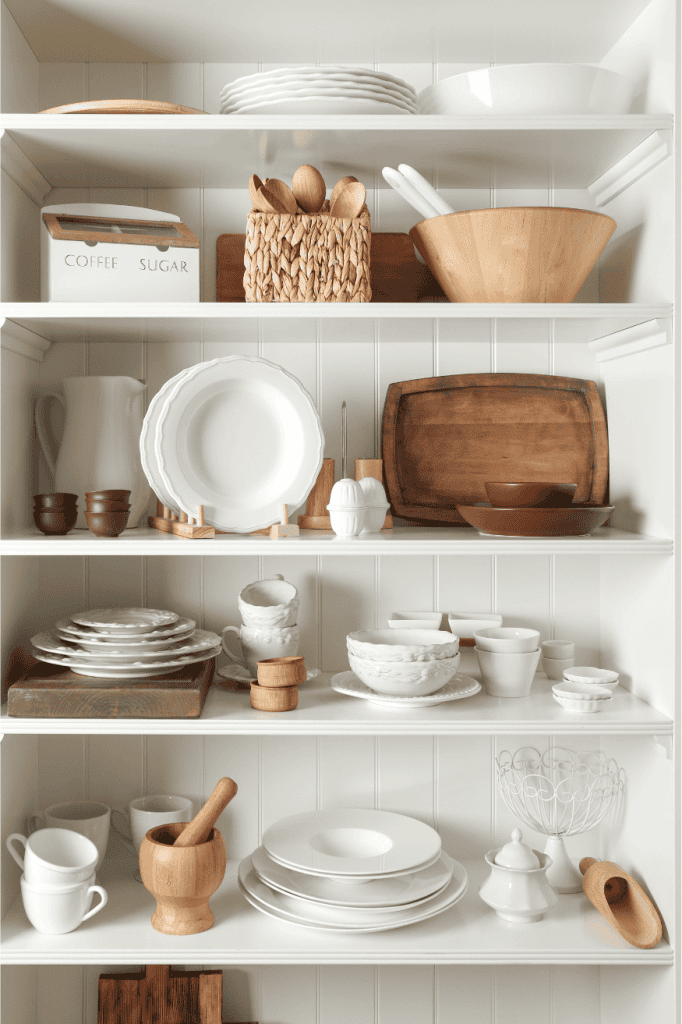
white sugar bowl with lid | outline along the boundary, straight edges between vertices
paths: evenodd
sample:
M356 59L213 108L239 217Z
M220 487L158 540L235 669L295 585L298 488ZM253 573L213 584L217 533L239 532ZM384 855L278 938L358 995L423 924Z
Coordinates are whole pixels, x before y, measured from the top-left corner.
M366 504L363 533L381 533L389 506L383 486L379 480L369 476L361 478L358 482L362 490Z
M557 903L558 897L546 877L547 869L552 865L552 859L546 854L532 849L522 841L522 831L517 828L512 833L511 841L498 850L489 851L485 858L491 869L490 874L479 890L479 897L492 908L500 919L517 924L540 922L546 912Z

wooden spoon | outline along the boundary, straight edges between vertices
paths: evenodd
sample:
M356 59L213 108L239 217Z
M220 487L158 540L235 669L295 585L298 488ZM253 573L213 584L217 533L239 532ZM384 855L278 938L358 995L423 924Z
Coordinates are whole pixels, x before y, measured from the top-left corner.
M352 219L358 217L365 203L366 195L365 187L359 182L352 182L343 188L331 206L330 211L330 216L342 219Z
M207 801L198 813L176 839L173 845L177 847L184 847L197 846L206 842L219 816L227 805L237 793L237 785L231 778L225 777L220 779Z
M315 213L319 211L325 199L326 193L326 185L323 177L317 169L311 165L301 165L294 174L292 182L292 191L300 207L307 213Z
M263 184L260 178L254 173L249 180L249 194L252 204L256 208L258 208L258 192L262 185Z
M348 185L359 180L353 176L345 176L336 183L330 197L330 208L338 197L341 191Z
M291 190L285 183L278 179L265 179L264 188L276 198L284 209L276 212L285 212L291 214L296 214L298 207L296 198Z

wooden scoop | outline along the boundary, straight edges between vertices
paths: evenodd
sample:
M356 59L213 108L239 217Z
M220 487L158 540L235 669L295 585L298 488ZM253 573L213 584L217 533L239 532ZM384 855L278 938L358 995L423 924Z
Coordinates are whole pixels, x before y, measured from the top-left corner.
M237 785L231 778L225 777L220 779L206 803L173 843L173 847L188 847L201 845L206 842L218 818L227 805L237 793Z
M284 207L282 211L294 215L297 211L298 205L295 197L292 191L285 183L278 179L267 179L262 185L268 195L269 202L274 205L271 195Z
M661 940L663 928L661 918L649 897L635 880L615 863L606 861L599 862L592 858L586 857L581 860L579 866L583 877L583 890L596 908L627 942L638 948L652 948Z
M358 217L365 203L366 195L365 187L359 182L351 182L342 189L330 207L330 216L342 219L352 219Z
M259 205L258 193L263 184L260 178L254 173L249 180L249 195L253 206L258 209Z
M334 203L340 193L348 185L358 180L353 176L345 176L338 181L334 187L330 196L330 208Z
M326 191L326 185L323 177L317 169L311 165L302 165L295 172L292 181L292 191L300 207L307 213L315 213L319 211L324 202Z

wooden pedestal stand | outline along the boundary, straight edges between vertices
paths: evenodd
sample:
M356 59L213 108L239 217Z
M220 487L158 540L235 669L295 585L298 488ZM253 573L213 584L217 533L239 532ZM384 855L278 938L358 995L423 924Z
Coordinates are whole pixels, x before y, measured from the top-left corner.
M383 484L383 461L380 459L355 459L355 477L357 481L365 477L373 477ZM393 521L391 515L387 513L382 530L393 528Z
M101 974L98 983L98 1024L184 1024L221 1024L222 1014L223 971L176 971L165 965L148 965L140 972Z
M329 502L334 482L335 459L324 459L318 478L307 499L306 512L298 517L298 526L303 529L324 530L331 531L331 522L326 507Z

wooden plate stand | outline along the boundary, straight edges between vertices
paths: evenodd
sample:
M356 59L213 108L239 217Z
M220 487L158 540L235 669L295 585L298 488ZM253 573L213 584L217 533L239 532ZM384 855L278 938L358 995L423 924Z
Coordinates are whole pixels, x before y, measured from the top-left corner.
M148 517L148 526L163 533L169 533L187 539L209 539L226 532L204 524L204 518L203 505L199 506L196 514L193 518L185 513L177 514L165 506L157 498L157 515ZM273 540L299 536L299 526L288 523L287 505L282 505L281 522L265 529L254 531L252 533L269 535Z

